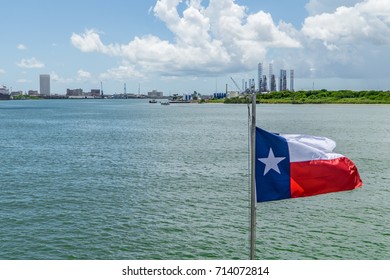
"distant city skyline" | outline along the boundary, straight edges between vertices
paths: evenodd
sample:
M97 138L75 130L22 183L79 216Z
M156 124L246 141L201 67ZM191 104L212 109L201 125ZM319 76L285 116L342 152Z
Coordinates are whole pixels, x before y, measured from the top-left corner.
M100 88L102 82L106 94L123 93L123 84L127 83L127 92L145 94L155 89L169 95L196 91L205 94L224 92L227 83L230 91L236 89L231 77L237 81L254 79L258 84L258 62L262 61L266 67L272 63L276 82L279 86L279 69L294 70L294 89L316 89L389 90L390 84L388 65L390 61L390 6L386 0L279 0L275 1L225 0L154 0L134 1L114 0L110 1L98 0L92 3L86 0L52 1L49 6L46 1L15 0L2 2L2 22L0 29L2 36L2 47L0 69L0 86L6 86L14 91L40 91L40 74L50 74L50 93L65 94L67 89L83 88L88 89ZM273 78L264 69L263 74L268 76L268 88ZM287 72L287 81L292 73Z

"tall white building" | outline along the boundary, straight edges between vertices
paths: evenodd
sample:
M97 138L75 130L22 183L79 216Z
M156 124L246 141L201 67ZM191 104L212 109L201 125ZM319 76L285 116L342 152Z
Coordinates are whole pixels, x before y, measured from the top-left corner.
M258 63L258 89L260 93L261 91L263 80L262 81L263 72L263 68L262 63Z
M41 74L40 77L40 94L42 95L49 96L50 94L50 75L46 74Z
M290 91L294 91L294 70L292 70L294 69L290 70Z
M272 91L273 87L272 82L273 68L273 64L271 63L269 63L269 77L268 75L269 83L269 89L272 93L273 89ZM276 92L276 89L275 90Z
M280 70L279 87L279 91L286 91L287 89L287 70L280 69L282 70Z

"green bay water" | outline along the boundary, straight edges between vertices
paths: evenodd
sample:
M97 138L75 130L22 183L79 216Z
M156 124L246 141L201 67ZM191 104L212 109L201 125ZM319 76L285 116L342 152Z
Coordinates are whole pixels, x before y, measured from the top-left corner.
M173 104L169 106L149 104L147 100L28 100L0 102L0 259L247 259L249 255L248 121L248 111L246 105L200 104ZM334 139L338 144L336 151L349 157L357 165L364 183L363 188L354 191L258 204L256 254L258 259L390 259L390 106L364 105L257 105L257 125L274 132L301 133L324 136Z

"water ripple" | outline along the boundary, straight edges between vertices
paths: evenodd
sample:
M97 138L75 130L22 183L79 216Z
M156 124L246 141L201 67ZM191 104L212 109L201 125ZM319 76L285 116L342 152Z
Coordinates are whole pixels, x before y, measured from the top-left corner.
M0 233L0 259L248 259L249 213L247 175L247 112L245 106L202 105L196 106L172 106L162 109L139 100L103 100L91 103L87 101L49 100L40 102L14 101L15 107L1 111L2 123L0 127L1 158ZM389 107L353 106L315 106L262 105L258 107L259 123L266 129L288 133L304 133L324 135L335 139L340 150L354 160L358 167L365 185L360 190L308 198L258 204L257 217L257 256L261 259L389 259L390 208L388 202L390 193L389 160ZM373 127L372 123L378 119L384 120Z

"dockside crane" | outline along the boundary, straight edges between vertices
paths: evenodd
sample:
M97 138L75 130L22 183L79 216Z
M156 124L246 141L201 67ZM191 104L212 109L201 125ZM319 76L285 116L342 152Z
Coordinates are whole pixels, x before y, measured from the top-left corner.
M233 78L234 77L230 77L237 89L238 89L239 93L242 93L242 89L241 89Z

